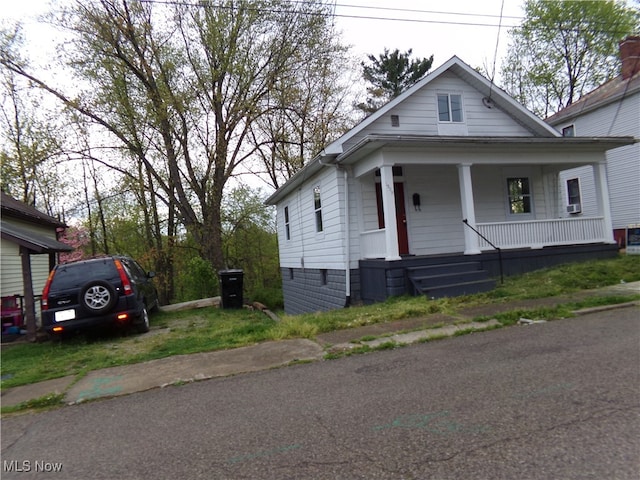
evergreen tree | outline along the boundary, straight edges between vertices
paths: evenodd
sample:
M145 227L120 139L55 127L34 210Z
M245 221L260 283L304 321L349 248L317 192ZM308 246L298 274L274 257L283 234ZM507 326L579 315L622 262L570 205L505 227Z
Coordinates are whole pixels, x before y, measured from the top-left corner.
M367 88L368 97L365 103L361 103L356 107L367 113L373 113L383 105L400 94L421 79L431 68L433 61L433 57L418 59L411 59L412 48L402 54L397 48L392 52L386 49L377 58L373 55L368 55L369 63L362 62L363 77L371 86Z

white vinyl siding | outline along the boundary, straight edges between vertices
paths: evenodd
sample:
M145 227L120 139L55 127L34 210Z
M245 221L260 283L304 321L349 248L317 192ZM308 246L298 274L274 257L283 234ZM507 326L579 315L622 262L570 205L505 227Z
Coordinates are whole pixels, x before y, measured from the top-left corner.
M419 211L414 208L410 201L407 201L407 222L409 229L409 249L412 254L419 255L426 255L464 251L464 237L459 189L458 173L455 166L434 166L427 169L416 166L404 167L405 173L405 192L409 200L414 193L419 193L421 200L421 207Z
M607 174L613 229L624 229L627 225L640 222L640 202L637 195L640 190L640 143L607 151ZM637 91L631 95L626 96L621 103L617 101L554 126L560 131L570 125L574 125L578 136L628 136L640 138L640 92ZM592 169L587 166L562 172L561 181L577 176L580 178L582 198L582 215L598 215L597 201Z
M344 269L344 243L343 239L344 229L344 221L342 211L342 204L339 200L342 194L342 171L338 175L335 169L326 168L308 182L299 190L288 196L278 209L278 216L282 219L278 223L278 232L280 259L281 267L287 268ZM318 233L316 225L316 212L314 198L314 188L320 185L322 214L322 231ZM286 235L284 223L284 204L289 208L290 240L286 242Z
M545 195L542 172L540 166L504 167L485 165L471 166L476 218L477 223L493 222L517 221L518 215L509 215L506 184L506 178L528 177L530 182L533 215L523 215L523 220L540 219L548 218L545 213L548 209L545 200ZM555 217L555 211L551 215Z
M445 72L439 77L412 95L410 101L403 102L390 111L388 115L384 115L346 142L344 146L345 151L367 135L372 134L439 135L438 125L437 94L447 92L460 93L463 98L465 134L471 136L532 136L531 132L516 122L508 115L498 108L488 109L483 103L483 95L453 73ZM393 127L391 121L391 115L398 115L400 127Z

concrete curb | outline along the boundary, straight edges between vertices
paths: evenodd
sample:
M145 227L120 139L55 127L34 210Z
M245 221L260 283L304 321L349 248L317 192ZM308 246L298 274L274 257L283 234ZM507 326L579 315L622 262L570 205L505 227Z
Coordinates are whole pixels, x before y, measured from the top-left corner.
M439 339L453 336L460 332L474 332L497 328L502 326L497 320L493 319L487 322L473 322L454 325L449 325L432 329L415 331L411 332L394 334L387 336L383 336L372 340L360 341L356 343L343 343L334 345L329 349L329 353L334 353L347 352L363 346L367 346L373 348L377 348L384 344L391 342L399 346L412 344L433 339Z

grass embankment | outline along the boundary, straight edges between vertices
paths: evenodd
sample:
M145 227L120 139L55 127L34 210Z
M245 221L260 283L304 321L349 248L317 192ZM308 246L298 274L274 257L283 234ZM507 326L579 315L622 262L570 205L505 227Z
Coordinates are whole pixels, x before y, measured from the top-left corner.
M622 302L640 298L640 294L630 297L600 297L580 299L578 291L640 280L640 258L622 255L615 259L566 265L505 279L505 284L488 293L463 297L427 300L423 297L407 297L395 298L383 303L320 313L292 316L283 315L281 322L274 322L261 312L248 310L226 310L207 308L176 313L159 313L151 317L152 333L144 336L122 336L115 334L91 337L82 335L60 342L49 342L37 344L19 344L2 348L2 389L70 375L80 376L97 369L140 362L174 355L233 348L267 340L291 338L312 338L319 333L401 319L421 317L436 313L456 316L456 312L464 308L487 304L577 294L566 304L533 310L516 310L493 316L505 324L515 323L522 315L531 318L560 318L570 316L573 309Z

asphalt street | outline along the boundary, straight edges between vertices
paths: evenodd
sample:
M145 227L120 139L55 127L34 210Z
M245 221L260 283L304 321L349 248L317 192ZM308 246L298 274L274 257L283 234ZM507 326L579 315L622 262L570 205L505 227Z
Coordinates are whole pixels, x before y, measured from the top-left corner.
M65 479L428 479L637 479L640 475L640 309L633 307L529 326L512 327L328 361L305 364L170 387L33 414L4 418L2 422L2 479L54 478Z

